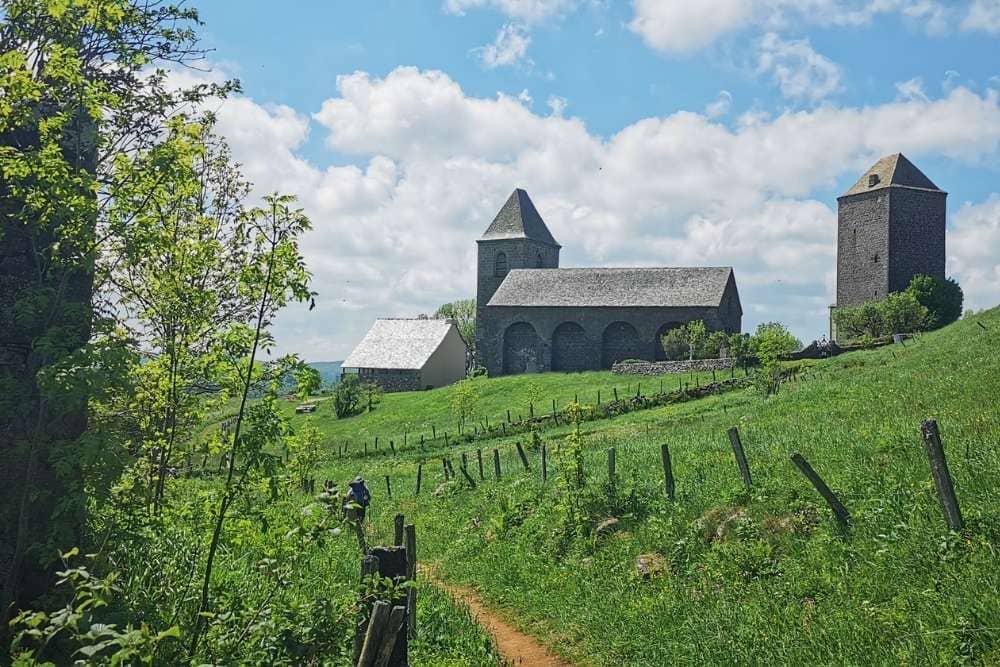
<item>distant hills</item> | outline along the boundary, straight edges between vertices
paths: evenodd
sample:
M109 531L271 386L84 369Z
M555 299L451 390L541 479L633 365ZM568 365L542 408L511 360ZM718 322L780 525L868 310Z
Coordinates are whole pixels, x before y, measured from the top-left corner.
M325 362L308 362L309 366L319 371L321 376L322 386L326 386L335 384L339 381L341 374L342 361L327 361Z

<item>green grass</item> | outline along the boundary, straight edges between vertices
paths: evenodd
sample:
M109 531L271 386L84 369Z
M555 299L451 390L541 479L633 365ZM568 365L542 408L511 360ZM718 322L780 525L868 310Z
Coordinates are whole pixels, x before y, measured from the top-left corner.
M598 390L604 402L611 401L616 389L622 398L641 390L644 395L659 390L661 380L647 377L620 375L603 372L557 373L512 376L481 380L477 421L495 425L505 421L509 409L512 420L528 417L533 395L535 415L551 414L553 398L559 411L567 404L578 398L581 403L596 403ZM372 411L344 419L336 419L330 400L320 400L317 412L312 415L312 423L324 433L330 442L351 441L356 448L367 440L373 448L375 435L380 437L380 447L387 447L390 439L400 446L406 433L409 443L418 441L422 433L430 441L433 424L439 439L447 431L451 437L458 433L458 425L450 406L450 386L426 391L385 394L382 402ZM704 384L711 381L712 373L670 375L662 377L662 385L665 391L678 388L679 383ZM294 412L294 402L289 402L287 410L290 415ZM729 377L729 373L718 372L718 378ZM471 431L474 425L470 422L466 428Z
M558 462L550 459L550 481L542 485L535 451L530 474L521 473L509 439L391 457L337 459L334 450L316 477L342 480L359 473L369 479L374 492L373 523L387 531L397 510L417 525L421 559L435 563L440 577L475 588L517 624L580 664L655 665L674 663L931 664L1000 662L1000 315L995 309L899 346L854 353L813 364L803 376L766 401L748 390L583 424L591 525L613 515L619 519L619 532L597 540L589 534L559 545ZM360 439L448 416L447 390L390 396L374 413L333 423L322 412L311 419L333 438ZM482 403L498 416L529 381L539 382L562 403L578 391L588 403L595 388L630 382L603 374L551 375L485 380ZM967 528L962 534L950 534L944 523L919 435L920 422L928 417L938 419ZM787 458L800 451L840 497L853 516L852 528L841 531L822 500ZM440 454L458 461L464 450L474 463L476 446L487 454L486 477L474 490L442 479ZM752 493L744 490L725 433L732 424L739 427L755 481ZM677 499L672 504L663 497L659 445L670 444L677 484ZM657 553L666 566L662 575L646 581L634 573L636 556ZM617 447L619 494L612 499L605 490L606 448ZM489 453L494 446L503 451L504 478L493 481ZM563 443L568 427L541 433L550 453ZM425 459L422 495L413 497L416 463ZM385 498L384 475L391 475L395 499Z

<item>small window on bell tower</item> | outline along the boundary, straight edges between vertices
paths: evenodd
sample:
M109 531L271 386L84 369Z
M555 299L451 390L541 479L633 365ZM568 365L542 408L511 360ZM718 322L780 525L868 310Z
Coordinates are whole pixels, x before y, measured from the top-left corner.
M498 252L495 258L495 276L502 277L508 273L508 264L506 254L502 252Z

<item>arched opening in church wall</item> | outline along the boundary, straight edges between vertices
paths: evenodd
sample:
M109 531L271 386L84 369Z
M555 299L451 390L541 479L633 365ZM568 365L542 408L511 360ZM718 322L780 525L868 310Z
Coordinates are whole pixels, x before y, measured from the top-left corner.
M614 322L605 329L602 339L602 368L609 368L616 362L628 359L648 359L648 352L644 352L642 343L639 334L633 326L626 322Z
M503 374L513 374L539 372L541 364L541 341L532 325L523 321L509 326L504 333L503 344Z
M684 322L668 322L660 327L656 334L654 343L655 357L655 361L664 361L668 359L668 357L662 345L662 337L669 331L683 326Z
M572 322L564 322L555 329L552 339L552 371L572 372L587 370L592 367L592 350L584 330L579 324Z

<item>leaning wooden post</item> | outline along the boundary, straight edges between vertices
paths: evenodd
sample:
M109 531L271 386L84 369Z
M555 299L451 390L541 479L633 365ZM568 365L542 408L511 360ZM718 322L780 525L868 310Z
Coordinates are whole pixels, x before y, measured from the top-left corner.
M422 468L423 464L419 462L417 470L416 484L415 495L419 495L421 489L422 475Z
M476 452L477 458L478 469L480 480L485 480L483 464L482 450L478 448Z
M850 516L848 511L824 481L804 458L801 454L796 452L791 455L791 460L802 473L813 485L817 491L827 502L834 514L836 519L841 525L846 527L850 522Z
M390 477L387 473L387 475L385 475L385 479L387 494L388 498L392 499L392 491L391 486Z
M446 446L450 445L449 444L448 439L448 434L446 430L444 433L444 437Z
M413 524L407 524L404 529L404 535L407 560L407 568L406 575L408 581L413 582L407 592L407 614L409 630L409 636L413 639L416 635L416 592L415 585L417 570L417 561L415 528Z
M442 457L442 461L443 469L445 477L445 481L448 481L450 479L448 467L448 463L446 459L447 458Z
M661 445L661 458L664 476L665 493L668 500L674 501L675 496L675 483L672 469L672 465L668 445L665 443Z
M394 446L394 441L392 440L390 440L390 448L392 452L393 455L397 454Z
M610 447L607 451L608 482L610 491L612 496L616 493L616 451L615 447Z
M525 453L520 441L515 443L518 454L520 458L525 471L529 471L529 465L528 460Z
M752 484L751 476L747 461L737 428L735 426L728 429L728 434L734 454L738 466L745 485L748 490L751 488Z
M922 423L921 431L929 460L933 479L936 487L942 509L950 529L957 532L964 528L964 523L947 463L936 420L927 420Z
M541 447L541 463L542 479L543 483L547 481L547 460L546 445L543 443Z
M501 467L499 450L495 448L493 451L493 457L495 477L496 481L501 479Z
M436 426L432 424L432 440L436 440Z
M615 387L613 387L613 391L614 399L617 403L618 400L618 395L617 388Z
M461 455L461 467L466 469L467 465L467 456L466 452L462 452Z
M403 546L403 534L405 518L403 513L396 513L394 517L394 546Z
M394 605L386 622L379 641L380 648L371 667L381 667L393 664L406 664L406 658L404 653L403 662L395 663L391 662L393 654L396 653L396 641L407 622L406 618L407 608L403 605ZM404 639L407 633L403 631Z
M472 489L476 489L476 484L474 480L467 470L466 466L462 465L460 470Z

